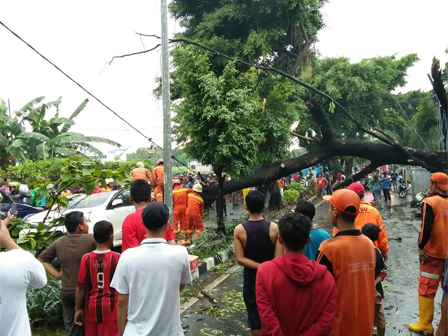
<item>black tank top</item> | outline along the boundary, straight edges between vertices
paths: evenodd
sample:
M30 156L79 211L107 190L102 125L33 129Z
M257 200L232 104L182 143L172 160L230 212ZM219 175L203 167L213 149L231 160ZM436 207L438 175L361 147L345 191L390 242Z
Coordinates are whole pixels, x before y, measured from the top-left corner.
M247 221L242 224L246 232L247 238L247 242L244 251L244 256L258 263L262 263L271 260L275 257L275 246L272 242L269 234L269 230L271 222L265 219L258 221ZM257 270L244 267L244 271L243 273L244 277L256 277Z

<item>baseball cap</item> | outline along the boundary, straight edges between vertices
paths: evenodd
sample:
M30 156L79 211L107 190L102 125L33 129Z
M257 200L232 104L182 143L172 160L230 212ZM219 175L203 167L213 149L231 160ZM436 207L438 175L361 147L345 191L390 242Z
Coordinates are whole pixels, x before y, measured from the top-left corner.
M164 203L158 202L154 202L156 203L151 203L147 205L144 209L142 213L142 221L144 225L147 229L153 230L157 230L167 223L169 218L169 209Z
M328 195L322 197L326 200L331 204L338 210L344 213L351 215L357 215L359 212L360 203L360 199L358 195L354 191L347 189L339 189L334 192L331 196ZM345 211L349 207L355 207L356 211L355 212Z
M448 175L444 173L438 172L433 174L432 174L430 178L430 181L437 183L438 188L443 191L448 191Z
M356 182L352 183L348 186L348 189L353 191L357 194L360 195L364 195L364 188L360 183Z

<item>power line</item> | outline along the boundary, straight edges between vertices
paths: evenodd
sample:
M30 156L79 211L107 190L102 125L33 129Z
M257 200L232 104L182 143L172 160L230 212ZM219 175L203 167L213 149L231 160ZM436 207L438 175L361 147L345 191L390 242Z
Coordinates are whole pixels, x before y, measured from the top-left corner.
M103 102L92 93L85 88L79 83L66 73L60 68L37 50L7 26L0 20L0 24L27 46L55 68L66 77L103 106L121 120L146 139L154 146L163 150L163 148L157 144L150 138L148 137L121 116L111 108ZM172 155L172 158L181 164L189 169L186 165Z
M389 105L393 105L397 102L385 102L383 103L378 103L362 105L351 106L347 106L347 108L365 107L374 106L378 106L383 107ZM421 100L423 98L411 98L413 99L409 99L400 101L401 103L411 101ZM337 106L336 109L338 108Z
M419 133L417 131L414 125L411 121L399 102L397 100L397 103L400 108L400 109L405 116L411 126L416 134L420 139L426 148L426 149L430 150L429 149L426 143Z

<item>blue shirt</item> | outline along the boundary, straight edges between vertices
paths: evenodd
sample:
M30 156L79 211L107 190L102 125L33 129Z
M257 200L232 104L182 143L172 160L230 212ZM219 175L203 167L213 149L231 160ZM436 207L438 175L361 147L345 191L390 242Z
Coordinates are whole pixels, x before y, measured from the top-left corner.
M388 178L384 178L380 180L382 183L382 189L390 189L390 179Z
M305 254L308 258L310 260L316 260L317 253L321 243L332 237L326 231L319 229L313 229L311 230L310 231L310 243L305 246Z
M193 184L190 182L188 182L187 187L188 189L192 189L193 188Z

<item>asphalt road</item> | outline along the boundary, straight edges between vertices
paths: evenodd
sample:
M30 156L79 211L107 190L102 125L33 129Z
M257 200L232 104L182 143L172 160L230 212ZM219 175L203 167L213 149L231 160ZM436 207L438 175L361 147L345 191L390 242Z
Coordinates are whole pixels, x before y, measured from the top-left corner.
M415 219L415 209L410 208L409 203L410 199L401 199L393 192L391 204L379 203L375 205L380 212L385 222L389 238L389 248L388 275L383 284L385 294L384 305L387 323L387 335L419 335L409 331L407 327L408 323L416 323L418 318L417 283L419 273L417 239L420 227L420 221ZM246 325L247 316L242 299L242 268L233 264L225 268L221 265L218 271L207 274L199 280L201 288L218 302L215 303L209 298L196 294L185 298L182 313L182 322L186 336L195 335L250 335ZM326 202L318 202L314 225L331 233L332 228L328 218L328 207ZM440 317L441 290L439 290L436 297L436 305L434 323L435 327ZM235 209L233 217L238 218L242 213L240 209ZM192 290L190 286L189 293L194 294ZM372 197L370 193L366 198ZM394 239L400 237L401 241Z

